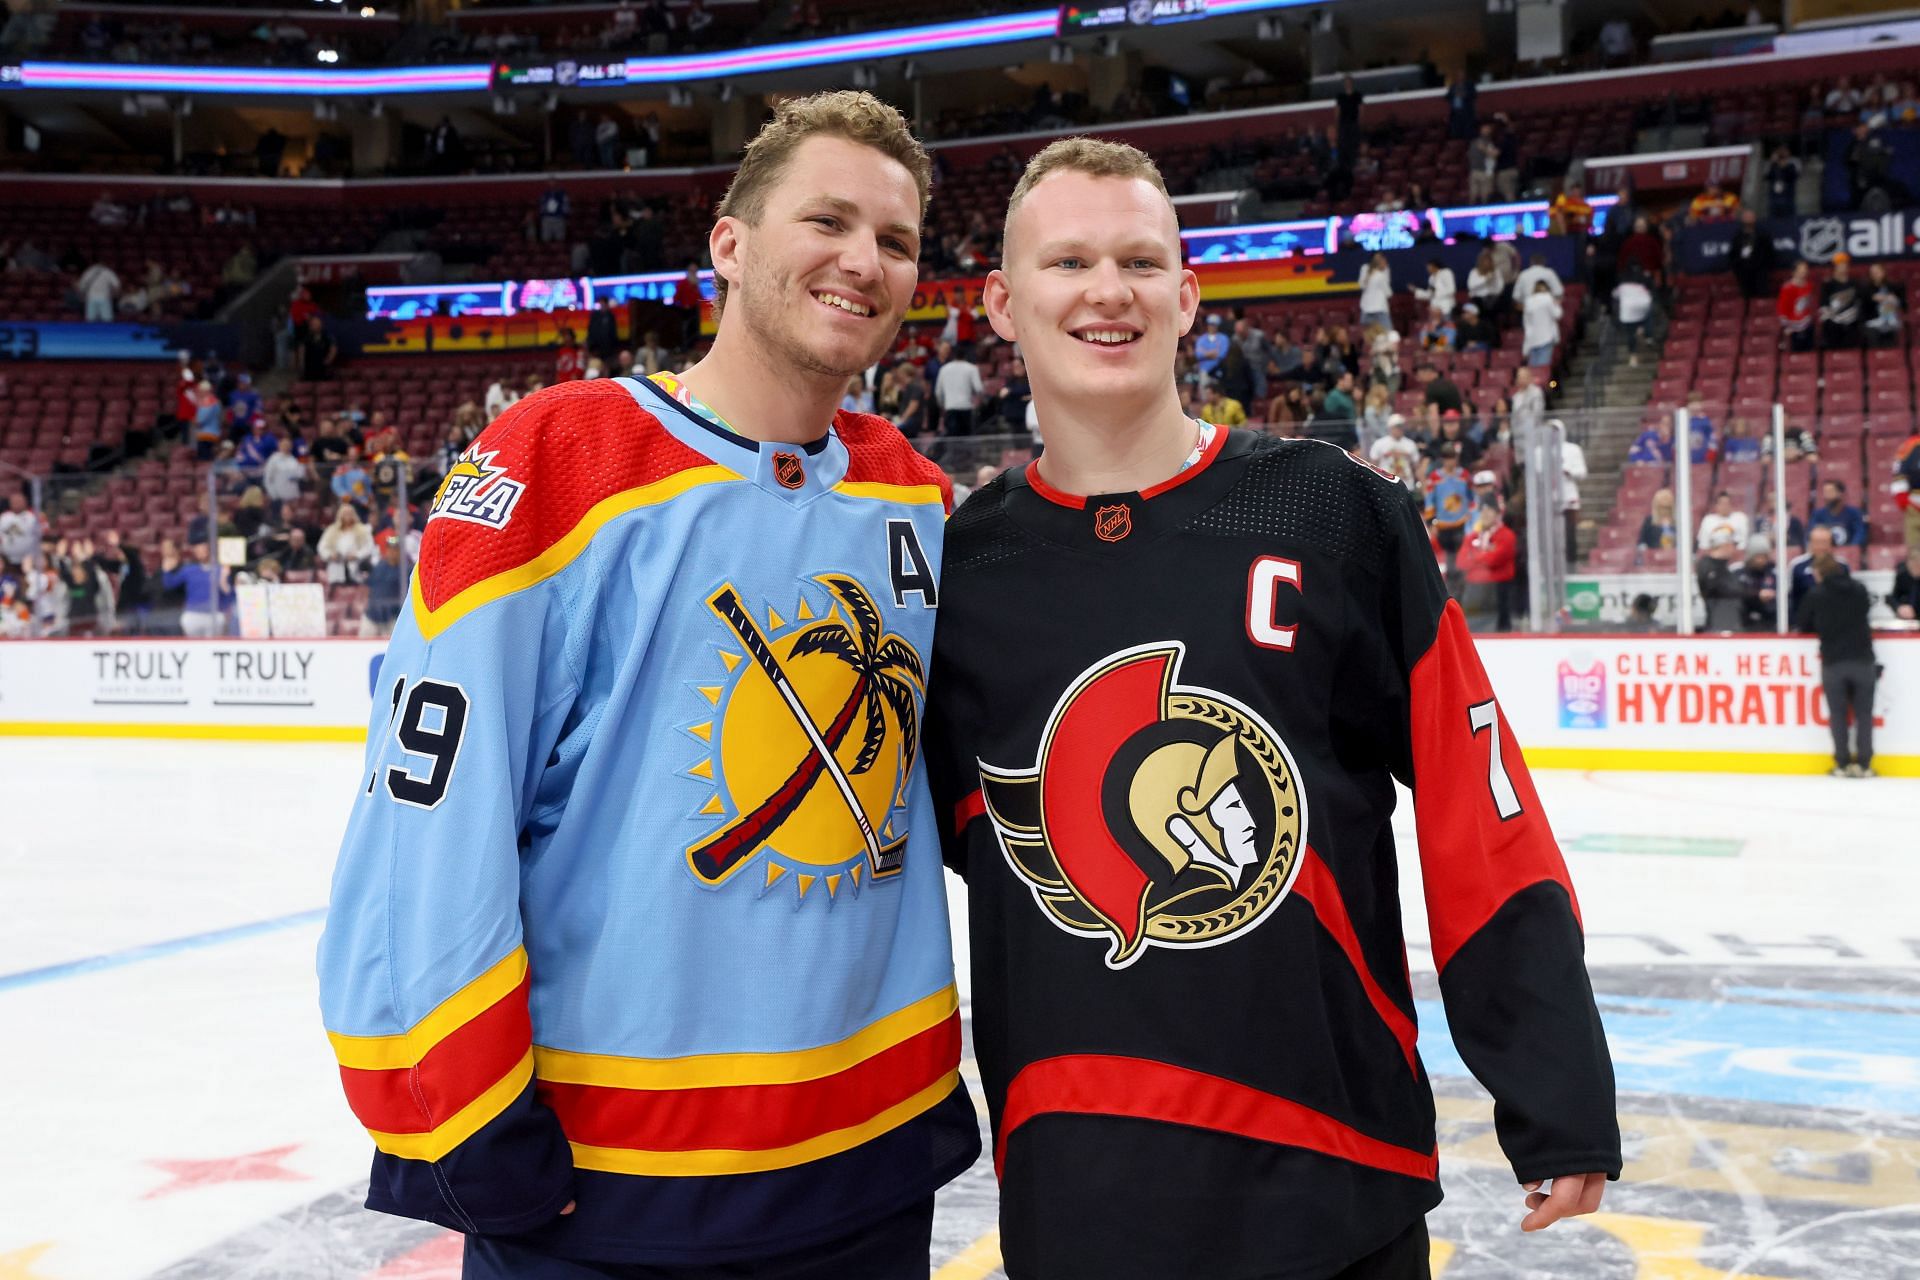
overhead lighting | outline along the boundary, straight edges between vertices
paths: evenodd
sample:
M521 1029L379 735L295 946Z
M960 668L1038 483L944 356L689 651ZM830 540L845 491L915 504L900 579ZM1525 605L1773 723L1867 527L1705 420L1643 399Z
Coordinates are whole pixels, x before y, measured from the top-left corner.
M377 16L377 10L371 6L362 6L359 11L359 16L366 18L372 18Z
M333 64L339 61L339 51L329 48L322 48L316 52L316 58L320 63Z

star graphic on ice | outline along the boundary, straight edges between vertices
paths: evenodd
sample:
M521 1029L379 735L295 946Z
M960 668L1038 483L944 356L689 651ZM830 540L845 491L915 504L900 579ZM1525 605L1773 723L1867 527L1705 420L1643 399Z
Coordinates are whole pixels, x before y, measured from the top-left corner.
M283 1168L282 1161L299 1147L297 1143L238 1156L203 1160L157 1160L148 1162L170 1175L173 1181L150 1190L143 1198L152 1199L199 1187L246 1181L305 1181L308 1176Z
M34 1262L53 1247L52 1242L41 1242L16 1251L0 1255L0 1280L45 1280L44 1275L33 1270Z

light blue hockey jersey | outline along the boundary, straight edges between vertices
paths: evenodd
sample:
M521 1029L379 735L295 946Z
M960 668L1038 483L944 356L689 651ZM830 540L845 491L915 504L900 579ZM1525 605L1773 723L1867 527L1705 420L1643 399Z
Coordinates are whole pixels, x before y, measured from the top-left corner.
M896 1212L964 1169L978 1152L975 1114L957 1075L961 1037L935 823L916 757L936 608L947 484L883 419L843 413L815 445L758 444L732 434L665 378L565 383L519 402L470 446L434 500L410 597L379 673L363 783L343 843L319 959L323 1015L351 1106L377 1145L369 1207L490 1234L519 1234L563 1256L662 1263L712 1262L803 1247Z

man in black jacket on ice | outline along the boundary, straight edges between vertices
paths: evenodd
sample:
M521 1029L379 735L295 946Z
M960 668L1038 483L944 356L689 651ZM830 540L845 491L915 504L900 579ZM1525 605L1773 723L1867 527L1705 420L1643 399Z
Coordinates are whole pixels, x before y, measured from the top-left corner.
M1830 553L1811 561L1815 584L1800 605L1795 629L1819 635L1824 687L1834 745L1834 776L1875 777L1872 767L1873 702L1878 673L1868 616L1872 604L1866 587L1850 576ZM1851 720L1854 733L1850 745L1848 727Z

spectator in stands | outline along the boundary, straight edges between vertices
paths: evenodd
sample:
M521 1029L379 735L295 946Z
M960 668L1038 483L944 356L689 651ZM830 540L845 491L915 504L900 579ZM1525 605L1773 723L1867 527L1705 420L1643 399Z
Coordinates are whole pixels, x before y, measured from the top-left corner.
M1525 301L1523 311L1523 347L1528 365L1538 367L1552 365L1560 334L1560 324L1563 313L1561 302L1552 292L1547 282L1543 280L1536 283L1534 292Z
M1580 239L1585 237L1590 230L1594 214L1593 206L1586 200L1582 184L1568 183L1549 206L1549 223L1560 233Z
M308 476L309 465L295 456L292 439L282 438L275 442L274 452L262 464L261 482L274 523L279 524L284 521L287 504L298 501Z
M1437 257L1428 260L1426 265L1427 275L1426 286L1413 289L1414 295L1431 311L1451 316L1457 304L1457 284L1454 273Z
M951 358L944 358L935 379L934 398L941 413L940 428L942 433L950 437L963 437L972 434L976 411L984 394L984 384L978 367L971 358L971 352L964 347L952 352Z
M871 413L874 405L874 395L867 387L864 377L855 374L849 381L840 405L841 410L850 413Z
M383 638L389 636L404 601L406 586L401 543L396 533L390 530L381 534L377 540L378 552L368 576L368 594L357 632L363 638Z
M1751 299L1764 297L1770 288L1775 259L1775 253L1772 236L1760 224L1752 209L1743 210L1729 249L1732 271L1744 297Z
M1496 321L1504 308L1507 287L1492 249L1481 250L1468 276L1467 287L1468 299L1478 307L1483 318L1490 322Z
M1368 379L1371 384L1385 387L1390 394L1398 394L1401 388L1402 376L1399 360L1400 335L1393 329L1376 325L1368 327L1364 335L1369 349L1370 361Z
M1870 196L1878 195L1888 201L1905 198L1905 186L1893 177L1894 156L1890 146L1864 121L1854 126L1853 141L1845 154L1851 194L1851 209L1865 210Z
M1499 334L1478 303L1469 301L1461 305L1459 322L1454 326L1454 343L1459 351L1487 351L1499 344Z
M1857 115L1864 104L1864 98L1859 89L1853 86L1850 74L1841 74L1825 96L1823 106L1828 116L1849 117Z
M301 377L306 381L320 381L329 378L338 358L338 349L321 316L316 314L309 317L306 326L299 339Z
M40 513L29 504L26 494L17 489L9 493L6 512L0 512L0 561L24 568L35 556L47 531L47 525Z
M1640 340L1652 308L1653 297L1644 277L1637 264L1624 268L1614 289L1615 319L1625 339L1630 365L1637 366Z
M563 383L582 379L585 367L585 357L580 347L574 330L569 326L560 326L555 361L555 383Z
M1647 550L1665 550L1677 547L1678 535L1674 495L1671 489L1662 488L1653 493L1648 514L1644 518L1636 542L1637 547Z
M922 370L912 363L903 363L896 370L900 377L897 408L890 418L902 433L910 437L930 433L936 428L929 405L928 389Z
M1378 382L1370 384L1360 408L1358 423L1358 443L1363 455L1371 459L1373 446L1388 435L1388 425L1393 418L1402 416L1393 412L1390 392L1386 386Z
M1516 277L1511 295L1517 308L1522 307L1536 292L1539 284L1545 283L1555 299L1561 299L1564 294L1564 285L1559 275L1547 263L1544 254L1534 253L1530 257L1528 266Z
M1860 346L1865 315L1865 294L1860 281L1851 276L1850 259L1846 253L1834 254L1832 261L1833 273L1821 288L1820 318L1822 343L1828 349L1841 349Z
M1439 448L1437 464L1426 477L1425 517L1433 529L1436 547L1443 555L1449 578L1454 574L1456 556L1463 544L1474 504L1472 491L1466 475L1460 468L1458 451L1453 445L1446 445Z
M1487 479L1485 499L1477 503L1470 527L1460 547L1457 561L1466 581L1462 604L1472 629L1485 630L1491 612L1497 632L1511 632L1516 572L1517 542L1515 531L1504 522L1494 486L1498 483L1491 472L1479 473Z
M1832 527L1816 525L1806 534L1806 550L1788 564L1789 619L1798 619L1801 605L1816 581L1813 570L1813 561L1823 556L1832 557L1836 543ZM1843 573L1848 571L1846 563L1835 559Z
M1673 442L1673 431L1671 423L1664 417L1644 428L1630 447L1627 462L1635 464L1652 464L1671 463L1674 455Z
M364 514L370 507L369 475L363 463L360 446L349 444L345 458L335 467L329 487L335 498L354 506L359 514Z
M1830 553L1816 556L1810 564L1816 581L1794 613L1795 630L1819 636L1823 683L1834 747L1834 776L1871 777L1874 691L1878 675L1868 618L1871 602L1867 592ZM1853 741L1849 744L1849 722Z
M1794 264L1789 278L1782 286L1777 298L1776 311L1786 345L1792 350L1803 352L1812 350L1814 338L1813 325L1816 313L1815 290L1807 262L1799 261Z
M1293 438L1301 435L1310 412L1306 388L1301 382L1293 381L1283 385L1281 391L1270 399L1264 416L1272 434L1285 438Z
M1730 533L1722 529L1698 554L1695 564L1696 583L1705 607L1704 630L1714 632L1732 632L1740 629L1744 599L1744 585L1732 562L1740 555L1740 545L1733 541Z
M1464 476L1477 468L1483 447L1466 432L1464 418L1460 410L1446 410L1440 414L1437 426L1424 450L1429 466L1427 474L1431 476L1445 453L1451 451L1458 460Z
M223 634L225 630L224 611L231 606L233 599L229 568L209 562L209 542L203 540L190 544L188 558L184 563L171 543L163 543L161 564L163 584L167 589L184 589L183 603L179 618L181 633L189 637L207 637Z
M1895 347L1901 344L1906 306L1906 294L1904 286L1890 279L1883 264L1875 263L1870 266L1867 285L1869 318L1865 321L1864 328L1868 345L1876 348Z
M1332 389L1327 393L1323 405L1327 418L1336 420L1343 419L1350 421L1358 419L1359 411L1355 397L1356 381L1353 373L1349 371L1341 374Z
M248 423L247 433L239 441L237 459L241 467L251 474L258 475L278 450L280 441L268 430L265 417L255 415Z
M676 285L671 310L680 322L679 349L691 348L699 336L703 298L699 264L689 260L682 278Z
M1834 545L1841 547L1859 547L1865 545L1867 538L1867 526L1861 509L1846 502L1846 483L1837 479L1828 479L1820 485L1822 504L1810 513L1808 524L1810 529L1827 528L1831 530Z
M238 293L254 283L258 275L258 257L252 242L246 242L229 257L221 271L221 283L232 293Z
M1244 406L1239 400L1229 397L1220 381L1206 383L1203 402L1198 415L1203 421L1218 426L1235 427L1244 425L1248 419Z
M429 134L427 146L429 165L433 173L450 174L460 171L464 162L464 149L462 140L449 115L443 114L442 118L435 124Z
M115 315L115 304L122 290L121 277L103 261L96 261L80 274L75 287L82 300L84 319L89 322L111 322Z
M1733 219L1739 214L1741 207L1737 194L1726 190L1720 181L1709 181L1705 189L1693 198L1688 207L1687 221L1690 225L1726 221Z
M1512 434L1524 442L1528 440L1532 431L1543 424L1545 409L1544 393L1537 384L1529 367L1521 366L1515 373L1514 387L1509 410Z
M1218 313L1209 313L1206 317L1204 331L1193 340L1193 355L1202 377L1203 381L1211 379L1228 352L1230 339L1223 329L1223 317Z
M1496 129L1492 121L1481 125L1478 135L1470 142L1467 151L1467 182L1469 203L1484 204L1493 200L1500 159L1500 146L1496 136Z
M1266 367L1272 348L1265 332L1248 317L1242 314L1234 320L1232 342L1239 350L1250 376L1250 398L1242 397L1244 404L1264 403L1269 393L1269 382Z
M1885 601L1898 618L1911 621L1920 618L1920 546L1909 544L1903 562L1896 568L1892 588Z
M1570 570L1577 556L1581 502L1580 483L1588 478L1589 470L1582 445L1570 435L1563 420L1556 418L1547 422L1547 429L1554 432L1561 460L1561 472L1558 485L1558 504L1563 525L1565 564Z
M1687 404L1690 461L1695 467L1707 465L1718 458L1718 443L1715 425L1705 409L1702 397L1698 391L1688 393Z
M544 243L562 243L567 239L570 208L570 197L564 186L555 182L550 184L541 195L538 205L538 223L539 239Z
M521 398L519 391L509 384L509 375L503 373L490 385L484 397L484 413L489 423Z
M1431 428L1437 429L1442 414L1449 411L1458 414L1463 407L1463 397L1458 387L1447 376L1432 365L1423 363L1415 372L1423 393L1422 404Z
M1722 534L1727 535L1736 549L1745 547L1749 543L1751 532L1750 519L1746 512L1736 510L1733 495L1725 490L1715 495L1713 508L1702 518L1696 538L1697 544L1702 547L1713 547Z
M1458 329L1449 313L1436 306L1430 310L1426 321L1420 328L1418 337L1421 348L1427 352L1446 353L1456 350L1458 342Z
M1742 591L1741 618L1742 629L1751 632L1768 632L1776 629L1777 619L1778 579L1769 539L1762 535L1756 535L1747 542L1747 557L1738 575Z
M330 584L362 581L374 551L373 534L351 502L342 502L337 510L335 519L323 532L319 541L318 554Z
M1417 490L1422 459L1419 445L1407 434L1405 417L1399 414L1392 414L1387 417L1385 434L1372 442L1368 452L1369 459L1376 467L1392 473L1410 489Z
M1800 161L1793 156L1785 143L1776 146L1769 161L1764 177L1769 203L1769 216L1775 218L1791 218L1797 213L1797 192L1802 169Z
M1448 138L1456 140L1472 139L1479 127L1477 112L1477 85L1463 72L1453 76L1448 83L1446 97L1448 116Z
M1384 329L1392 329L1391 313L1392 274L1388 260L1383 253L1377 253L1361 268L1359 277L1360 293L1359 311L1361 327L1377 325Z
M1764 455L1763 442L1753 434L1751 424L1744 418L1736 415L1730 419L1721 447L1721 460L1725 462L1760 462Z
M1243 406L1256 403L1256 387L1251 364L1238 343L1231 343L1225 356L1220 363L1210 385L1217 384L1228 398L1239 401Z

